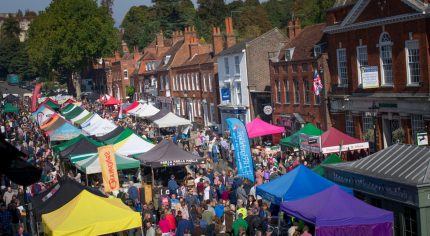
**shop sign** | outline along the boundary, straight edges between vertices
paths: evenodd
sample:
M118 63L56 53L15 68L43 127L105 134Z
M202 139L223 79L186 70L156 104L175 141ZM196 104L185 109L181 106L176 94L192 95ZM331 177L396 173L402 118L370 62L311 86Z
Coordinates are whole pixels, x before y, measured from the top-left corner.
M417 144L418 146L422 146L429 145L428 138L428 134L427 132L423 132L421 133L417 133Z
M230 89L227 87L223 87L221 90L221 97L222 101L229 101L231 100L231 96Z
M368 66L366 67L361 67L361 73L362 83L363 89L375 88L379 88L378 67L376 66Z

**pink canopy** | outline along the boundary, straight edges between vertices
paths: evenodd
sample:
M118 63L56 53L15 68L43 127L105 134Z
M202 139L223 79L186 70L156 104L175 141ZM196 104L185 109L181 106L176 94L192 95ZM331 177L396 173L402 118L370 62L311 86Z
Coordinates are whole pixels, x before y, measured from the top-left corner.
M249 138L253 138L267 135L276 134L282 133L285 132L285 128L273 125L264 121L259 118L257 118L250 122L251 123L246 124L247 133Z
M105 102L104 103L105 106L110 106L117 105L122 103L121 101L113 97L111 97Z
M137 107L137 105L138 107L140 103L135 101L136 102L134 102L129 106L127 108L123 109L123 112L126 113L131 110Z
M323 153L325 154L345 151L365 149L369 148L368 142L364 142L358 139L352 137L345 134L333 127L331 127L319 137L317 143L309 144L308 142L304 142L300 144L301 148L306 151L317 153Z

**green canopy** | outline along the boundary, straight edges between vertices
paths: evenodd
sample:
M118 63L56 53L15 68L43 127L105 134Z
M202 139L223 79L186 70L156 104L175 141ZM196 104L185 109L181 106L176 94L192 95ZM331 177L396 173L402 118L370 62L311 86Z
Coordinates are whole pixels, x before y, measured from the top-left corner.
M53 149L54 152L58 153L64 150L80 141L81 139L85 139L91 143L97 146L102 146L102 143L100 143L96 141L81 134L81 135L78 136L72 139L60 144L54 146Z
M89 114L82 118L74 122L75 124L80 125L89 119L95 114L91 112Z
M78 169L86 174L90 174L101 173L101 168L98 154L94 154L93 156L76 162L75 164ZM138 160L123 156L115 154L115 158L116 162L117 170L132 169L141 167L140 166L140 161Z
M71 163L74 164L79 161L85 160L94 156L98 154L96 153L87 153L85 154L81 154L71 155L67 158L69 158Z
M55 110L59 109L60 107L59 105L50 100L49 100L43 104L46 105Z
M320 164L333 164L343 162L343 160L336 154L331 154L327 156L327 158ZM320 165L317 166L312 169L312 170L318 174L322 176L324 176L325 170L324 172L324 167L323 167Z
M311 123L307 123L305 126L298 131L293 134L292 135L285 138L280 141L280 144L284 146L295 147L299 147L301 142L304 140L300 140L300 135L303 134L310 136L320 136L323 132L323 131L316 127Z
M70 120L80 115L80 114L85 110L80 107L76 107L76 108L67 113L62 112L62 115L68 120Z
M119 142L124 140L134 133L132 130L127 128L118 135L112 138L105 141L103 142L107 145L111 144L115 144Z
M64 114L70 111L76 107L77 106L73 104L69 104L61 110L61 113Z
M8 113L19 113L19 111L18 107L17 107L10 103L6 103L3 108L3 112Z

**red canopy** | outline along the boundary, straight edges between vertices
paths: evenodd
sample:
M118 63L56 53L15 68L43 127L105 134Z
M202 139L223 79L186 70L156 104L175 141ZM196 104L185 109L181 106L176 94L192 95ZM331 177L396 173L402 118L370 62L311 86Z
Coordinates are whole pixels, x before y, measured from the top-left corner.
M366 149L370 148L368 142L364 142L360 140L347 135L333 127L329 129L321 135L318 142L314 144L309 144L308 142L304 142L300 145L302 149L308 151L316 153L325 153L323 154L345 151Z
M253 138L268 135L281 133L285 132L285 128L273 125L264 121L259 118L257 118L250 122L251 123L246 124L246 128L248 133L248 138Z
M134 102L129 106L127 108L123 109L123 112L126 113L131 110L137 107L140 103L135 101L136 102Z
M111 97L105 102L104 103L105 106L110 106L117 105L122 103L121 101L113 97Z

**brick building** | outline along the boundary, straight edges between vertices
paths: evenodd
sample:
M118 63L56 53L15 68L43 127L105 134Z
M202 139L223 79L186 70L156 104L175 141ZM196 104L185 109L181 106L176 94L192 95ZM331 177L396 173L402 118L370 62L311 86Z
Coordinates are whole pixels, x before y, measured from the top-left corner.
M319 96L316 96L313 91L313 82L314 72L317 71L325 84L324 89L330 84L330 77L328 70L327 56L325 53L326 44L323 37L324 33L325 24L320 24L314 25L301 29L299 19L290 22L288 28L288 36L289 40L282 49L273 54L269 54L270 59L270 77L272 90L273 118L274 123L285 127L288 133L292 133L298 130L306 123L311 123L325 130L331 125L328 112L326 98L326 90L323 90Z
M223 131L229 129L224 120L231 117L235 117L246 123L250 122L252 118L259 116L266 121L271 121L271 116L266 116L263 112L264 106L271 104L270 70L267 58L268 53L278 50L286 41L286 37L281 33L279 29L275 28L254 39L244 41L226 49L220 53L217 59L218 63L218 69L220 97L220 105L218 106L221 117L221 127ZM227 44L230 43L227 36Z
M377 146L379 150L403 139L405 143L417 143L417 133L429 133L430 109L430 92L429 51L430 13L427 0L392 0L388 1L368 0L338 1L335 8L328 10L326 18L327 27L324 32L327 34L329 65L331 75L330 108L333 124L337 128L355 137L368 140L374 144L374 129L376 128Z

